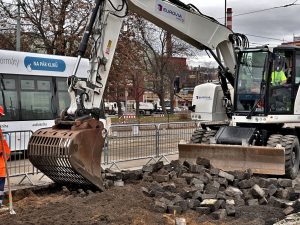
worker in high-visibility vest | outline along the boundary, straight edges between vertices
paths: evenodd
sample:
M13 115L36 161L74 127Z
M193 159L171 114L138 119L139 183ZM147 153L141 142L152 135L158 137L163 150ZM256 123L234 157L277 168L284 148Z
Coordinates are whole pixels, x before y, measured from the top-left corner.
M286 83L287 79L287 78L282 68L282 66L277 65L274 69L271 75L271 84L274 85L282 85Z
M5 209L5 207L3 207L4 191L5 181L7 174L6 176L6 172L5 161L3 151L5 151L6 156L6 160L8 160L10 155L10 149L4 137L1 129L0 128L0 211L2 211L1 209ZM2 117L5 115L4 110L2 106L0 106L0 117Z

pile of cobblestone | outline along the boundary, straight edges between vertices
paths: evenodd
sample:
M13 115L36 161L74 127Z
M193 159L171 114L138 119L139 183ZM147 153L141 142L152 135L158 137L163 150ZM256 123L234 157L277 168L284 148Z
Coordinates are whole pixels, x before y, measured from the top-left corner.
M178 159L165 166L162 161L154 164L146 165L141 170L116 173L106 173L105 180L107 186L115 184L120 184L121 179L124 182L142 179L145 183L150 185L141 188L144 194L154 199L155 203L155 210L159 212L172 214L177 213L182 213L188 210L194 210L202 214L210 214L215 219L222 219L228 216L235 217L237 207L245 206L268 205L281 208L286 216L295 213L300 212L300 187L297 183L294 187L291 179L256 176L250 170L227 172L212 167L208 159L198 158L194 164L185 160L182 164Z

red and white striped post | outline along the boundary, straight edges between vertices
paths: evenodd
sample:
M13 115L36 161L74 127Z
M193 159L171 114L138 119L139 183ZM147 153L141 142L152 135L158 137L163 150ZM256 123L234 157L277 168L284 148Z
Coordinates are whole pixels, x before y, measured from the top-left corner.
M226 12L227 18L226 16L227 24L226 22L227 28L228 28L232 30L232 8L227 8L227 14Z

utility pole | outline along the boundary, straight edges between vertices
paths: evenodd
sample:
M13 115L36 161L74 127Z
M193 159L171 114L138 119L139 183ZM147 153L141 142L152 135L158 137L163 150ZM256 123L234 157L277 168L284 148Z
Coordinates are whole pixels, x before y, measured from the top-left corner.
M225 26L227 26L227 0L225 0L225 12L224 10L225 16Z
M16 36L16 51L20 51L21 49L21 21L20 10L21 4L20 0L18 0L17 3L17 21Z

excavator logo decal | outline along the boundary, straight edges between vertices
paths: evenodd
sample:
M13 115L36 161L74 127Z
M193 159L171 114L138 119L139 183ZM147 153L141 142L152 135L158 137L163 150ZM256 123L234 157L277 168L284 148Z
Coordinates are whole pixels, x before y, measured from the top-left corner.
M211 96L196 96L197 101L198 100L200 99L207 100L211 100Z
M185 15L174 8L174 9L164 3L160 0L157 0L157 11L164 15L169 17L172 18L176 17L177 20L183 23L184 23L185 19Z
M163 6L160 4L158 4L158 9L159 11L163 11Z

